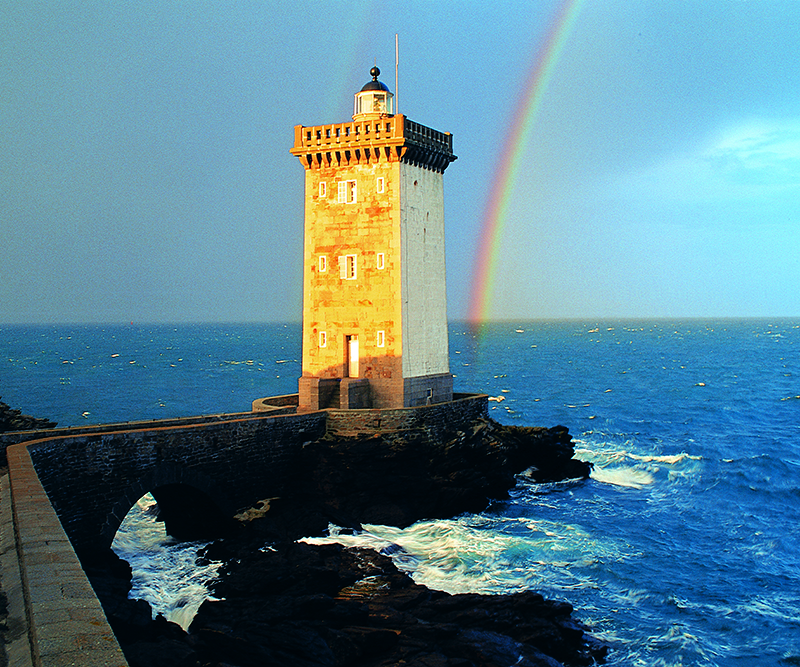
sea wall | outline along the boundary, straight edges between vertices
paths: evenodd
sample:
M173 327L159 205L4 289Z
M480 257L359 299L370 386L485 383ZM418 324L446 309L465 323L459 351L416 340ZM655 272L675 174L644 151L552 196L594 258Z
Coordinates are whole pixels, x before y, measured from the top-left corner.
M447 429L462 423L468 423L480 418L486 418L488 414L488 396L479 394L454 394L454 401L410 408L349 410L338 410L332 409L327 411L327 434L335 436L346 436L409 431L425 431L434 437L439 437Z
M342 436L365 435L423 431L435 437L439 437L449 428L461 423L468 423L488 416L488 396L481 394L455 393L452 401L405 408L363 409L342 409L330 408L326 409L326 432L332 436ZM273 412L284 409L289 414L298 404L298 394L260 398L253 402L253 412Z
M299 394L289 394L258 399L252 402L252 412L268 412L273 415L282 414L291 414L297 410Z
M38 440L26 445L41 482L54 506L66 531L76 548L107 548L129 509L145 493L169 486L186 485L212 498L221 512L230 516L270 494L278 495L298 472L296 468L297 452L304 442L318 439L325 431L325 413L279 416L250 414L238 419L104 433L93 433Z
M6 449L12 445L33 440L98 433L105 433L160 428L174 426L184 426L236 420L252 416L250 412L243 413L227 413L166 419L134 421L105 424L91 424L67 427L40 428L35 430L24 430L0 433L0 467L5 467L7 463L6 456ZM284 404L276 404L274 408L267 409L271 415L290 413L294 411L289 403Z

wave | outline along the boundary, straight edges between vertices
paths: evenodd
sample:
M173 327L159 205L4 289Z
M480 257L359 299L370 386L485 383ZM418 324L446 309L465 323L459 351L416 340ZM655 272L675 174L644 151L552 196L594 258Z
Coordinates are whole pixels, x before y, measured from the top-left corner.
M397 568L408 574L418 583L453 594L460 593L496 594L546 588L562 590L573 590L594 586L586 572L602 560L618 560L625 549L608 538L597 539L578 525L568 525L524 516L518 517L479 515L463 515L455 519L422 521L403 529L384 525L364 525L362 531L346 532L331 524L328 537L306 538L301 540L310 544L341 544L348 547L367 547L391 557Z
M691 455L683 452L675 455L638 455L630 453L626 453L626 456L632 459L644 462L658 462L672 465L687 460L692 460L697 461L702 460L702 456Z
M149 492L139 500L131 509L119 529L112 544L112 550L131 565L132 579L129 597L133 599L143 599L149 603L154 617L159 614L187 630L201 604L207 599L214 599L209 592L209 585L216 578L221 562L213 561L203 565L197 565L197 552L209 542L180 542L166 535L163 523L156 521L157 503Z
M667 470L666 481L675 481L691 475L695 468L692 464L703 460L701 456L694 455L684 452L673 454L633 453L626 448L620 449L618 444L606 443L590 446L587 442L576 441L575 457L592 463L594 467L590 475L592 479L598 482L615 486L638 489L654 484L662 470Z
M646 471L631 467L601 468L595 467L589 476L596 481L617 486L639 489L651 484L655 481L653 475Z

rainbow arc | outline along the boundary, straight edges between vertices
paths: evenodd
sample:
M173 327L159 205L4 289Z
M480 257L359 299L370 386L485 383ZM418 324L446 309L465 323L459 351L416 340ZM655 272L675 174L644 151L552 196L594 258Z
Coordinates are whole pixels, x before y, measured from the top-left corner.
M468 319L473 330L478 330L489 319L496 276L497 261L510 202L532 129L537 119L547 88L584 0L564 0L559 6L542 43L535 57L515 109L502 149L483 216L477 258L472 285Z

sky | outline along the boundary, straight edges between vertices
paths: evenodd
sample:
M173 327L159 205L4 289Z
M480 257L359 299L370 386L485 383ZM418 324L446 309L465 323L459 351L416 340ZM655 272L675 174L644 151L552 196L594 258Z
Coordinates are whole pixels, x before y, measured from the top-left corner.
M464 319L474 298L475 265L492 192L507 187L508 202L484 312L490 320L800 316L800 3L795 0L533 0L492 3L468 0L224 2L160 0L0 0L0 324L48 323L300 321L302 296L303 167L289 152L294 126L348 121L356 93L377 63L383 81L394 91L395 33L400 43L398 111L418 122L453 134L457 160L445 172L448 318ZM525 135L511 148L506 141L542 49L563 6L576 11ZM510 150L519 154L519 168L510 183L497 182L498 169Z

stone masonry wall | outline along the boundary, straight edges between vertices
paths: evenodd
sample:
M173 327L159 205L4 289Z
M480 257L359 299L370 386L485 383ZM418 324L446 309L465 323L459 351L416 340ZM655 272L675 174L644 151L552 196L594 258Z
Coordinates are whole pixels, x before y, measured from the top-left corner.
M332 435L346 435L369 434L377 432L391 432L407 430L427 430L434 436L440 435L450 427L487 417L488 413L488 399L487 395L469 394L454 394L454 401L410 408L359 410L327 410L327 432Z
M126 667L127 663L99 602L51 503L40 482L25 445L18 445L8 448L9 474L0 485L2 493L3 532L14 535L16 544L5 551L2 563L3 586L9 597L9 606L22 621L17 640L8 647L10 664L22 666L59 667L66 665L81 665L87 667ZM10 488L6 488L5 479L10 481Z
M160 428L172 426L188 426L194 424L200 424L238 420L252 415L248 413L228 413L155 420L123 422L111 424L91 424L83 426L78 426L0 433L0 467L6 467L6 448L15 444L48 438L80 435L94 433L107 433L115 431L127 431ZM270 415L287 413L293 411L291 402L293 395L285 397L273 397L273 399L285 399L285 403L273 403L273 407L269 407ZM254 406L253 411L258 411ZM294 404L296 406L296 398Z
M265 492L277 495L298 471L294 469L297 451L304 442L316 439L324 433L325 416L321 412L301 415L253 416L223 422L85 435L36 441L27 445L40 479L74 547L108 547L118 527L133 504L145 493L163 485L181 483L191 485L211 497L222 511L231 515L263 498Z

